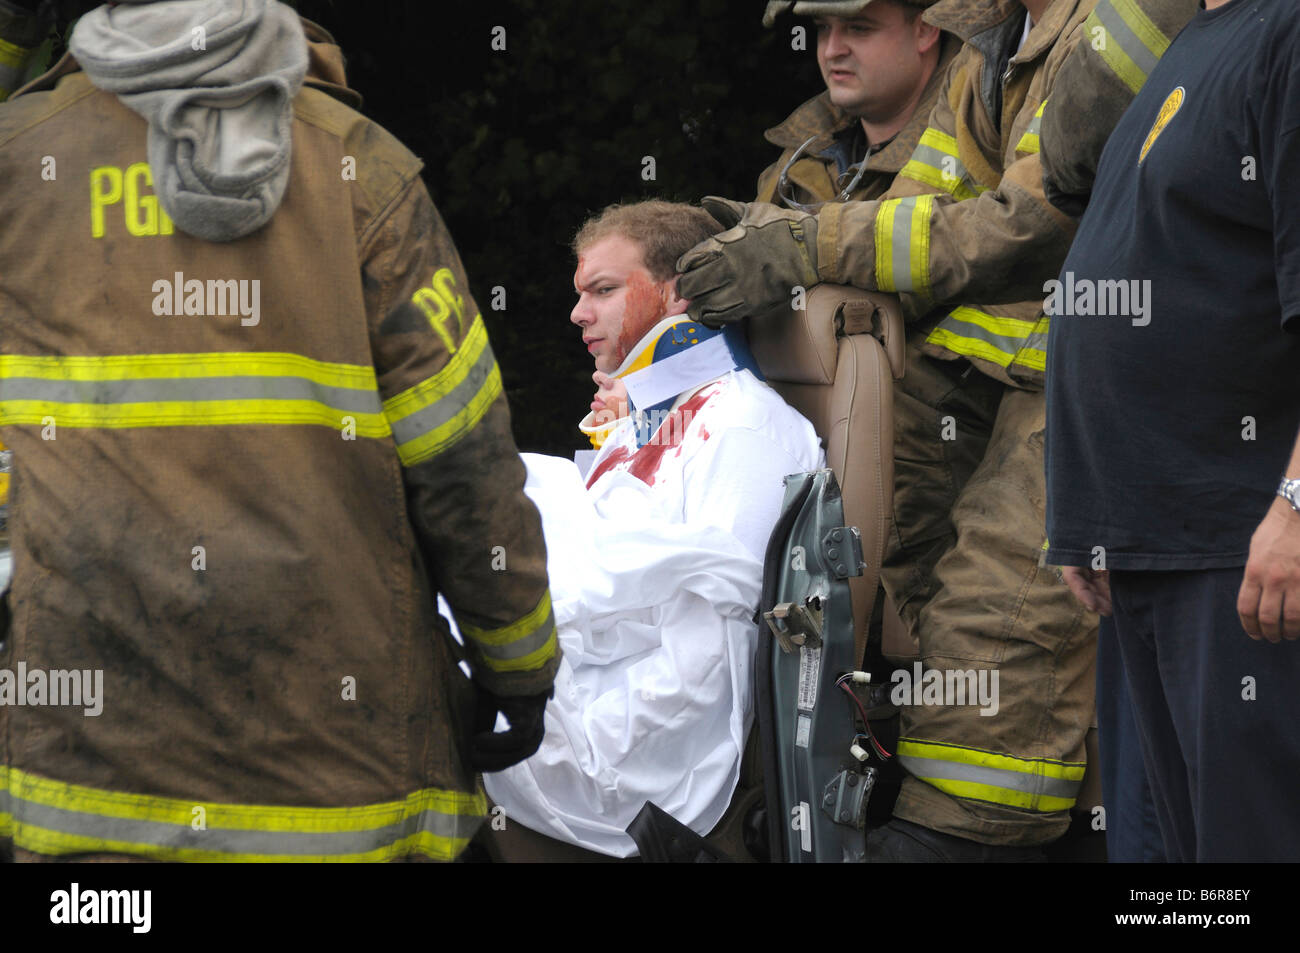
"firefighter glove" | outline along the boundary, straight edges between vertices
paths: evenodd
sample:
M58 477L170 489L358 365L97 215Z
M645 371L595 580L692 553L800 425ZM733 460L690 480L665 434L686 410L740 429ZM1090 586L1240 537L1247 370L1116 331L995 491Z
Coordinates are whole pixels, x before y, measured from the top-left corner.
M499 696L487 691L481 685L477 687L477 696L474 731L470 744L470 758L473 769L478 772L490 773L504 770L530 757L540 746L544 733L544 714L547 701L553 695L553 687L542 694L523 696ZM509 731L494 732L498 712L505 716L510 725Z
M704 197L701 205L727 229L689 250L677 263L679 297L689 300L688 315L713 329L750 317L765 317L790 310L796 288L809 289L819 281L816 256L817 216L762 203L744 204L715 197Z

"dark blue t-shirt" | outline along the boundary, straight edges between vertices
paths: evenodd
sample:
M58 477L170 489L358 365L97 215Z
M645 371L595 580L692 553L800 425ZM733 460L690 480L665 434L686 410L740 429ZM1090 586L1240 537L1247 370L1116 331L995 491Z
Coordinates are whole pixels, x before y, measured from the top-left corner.
M1051 316L1047 368L1047 428L1046 441L1048 562L1061 565L1091 565L1100 546L1108 569L1195 569L1245 565L1251 536L1271 503L1300 429L1300 4L1295 0L1236 0L1213 11L1201 10L1171 45L1112 134L1102 155L1091 201L1056 287L1047 288Z

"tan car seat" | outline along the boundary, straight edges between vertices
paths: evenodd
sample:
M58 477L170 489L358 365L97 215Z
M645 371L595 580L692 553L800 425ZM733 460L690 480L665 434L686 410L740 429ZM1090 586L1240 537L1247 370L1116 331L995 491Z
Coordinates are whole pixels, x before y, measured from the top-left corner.
M904 323L896 296L869 292L846 286L822 284L808 292L805 311L749 322L750 347L769 384L810 420L825 445L827 460L841 486L846 524L859 528L866 565L862 576L850 579L858 658L862 658L879 578L879 569L892 517L893 459L892 385L904 375ZM882 609L882 654L902 665L920 657L919 645L907 629L887 594ZM1096 728L1086 736L1089 766L1075 809L1087 813L1101 803L1099 772L1090 768L1097 763Z
M749 322L750 347L769 384L812 423L825 445L827 461L841 487L846 525L858 527L866 566L861 576L850 579L857 658L862 659L878 585L880 566L892 516L893 462L893 383L904 374L904 324L898 300L894 295L867 292L848 286L821 284L807 293L805 310ZM897 638L902 622L887 627Z

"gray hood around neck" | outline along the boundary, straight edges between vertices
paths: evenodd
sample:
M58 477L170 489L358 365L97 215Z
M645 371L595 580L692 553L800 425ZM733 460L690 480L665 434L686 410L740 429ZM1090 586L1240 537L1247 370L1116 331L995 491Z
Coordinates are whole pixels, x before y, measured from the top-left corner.
M99 6L79 20L68 47L95 86L113 94L148 121L147 157L161 204L180 230L200 238L221 243L241 238L266 225L279 206L288 182L291 151L292 103L302 84L308 63L307 42L297 13L275 0L135 0L118 6Z

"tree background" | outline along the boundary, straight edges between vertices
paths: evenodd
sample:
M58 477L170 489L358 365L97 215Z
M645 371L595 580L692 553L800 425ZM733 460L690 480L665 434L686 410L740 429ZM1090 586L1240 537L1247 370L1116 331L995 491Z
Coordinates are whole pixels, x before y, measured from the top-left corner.
M593 366L569 317L575 300L570 240L585 217L612 202L654 197L695 202L707 193L752 200L758 174L780 154L762 135L821 87L810 28L805 51L792 50L793 17L785 16L770 30L761 26L764 0L519 0L489 4L435 4L419 0L301 0L291 5L332 33L347 57L349 84L365 97L364 112L397 136L425 162L423 178L457 242L501 367L520 449L568 455L584 442L576 426L591 402ZM491 288L506 288L507 308L491 310ZM505 27L505 51L492 49L493 27ZM641 178L645 155L655 158L655 180Z

